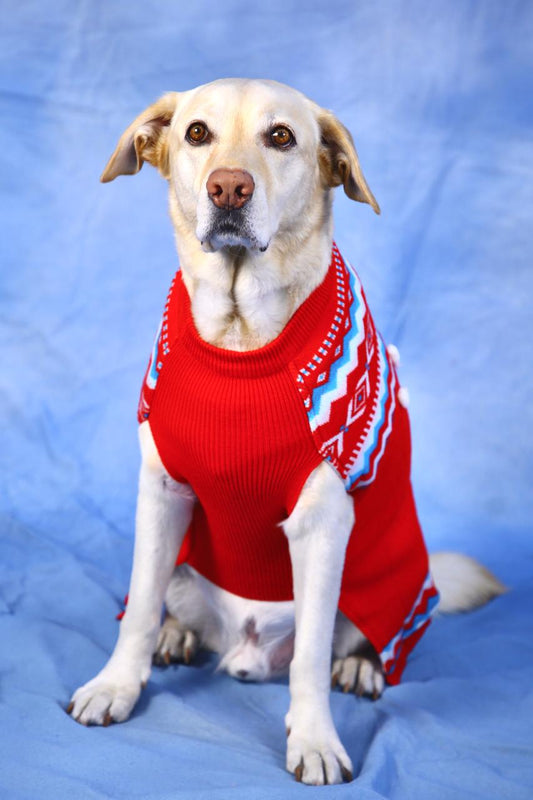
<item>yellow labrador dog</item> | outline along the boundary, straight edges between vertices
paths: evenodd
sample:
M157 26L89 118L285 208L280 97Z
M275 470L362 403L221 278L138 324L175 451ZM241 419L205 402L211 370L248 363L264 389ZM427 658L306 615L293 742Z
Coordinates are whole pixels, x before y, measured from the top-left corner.
M325 280L332 259L332 190L341 184L350 198L380 210L361 170L351 136L335 116L288 86L261 80L221 80L186 92L166 94L141 114L124 133L103 174L102 182L139 171L146 160L169 182L170 213L175 230L182 280L198 336L208 348L243 353L265 347L282 334L304 303ZM171 476L164 465L148 419L139 426L142 457L137 511L134 559L128 603L115 650L102 672L75 692L68 710L79 723L104 725L127 720L150 674L152 662L189 661L198 647L207 647L222 655L220 667L241 680L262 680L290 669L290 707L287 717L287 769L306 784L340 783L352 778L352 765L333 724L329 703L331 677L345 689L379 698L385 684L381 660L360 631L338 609L343 562L354 523L354 504L337 472L324 460L310 472L286 520L279 520L288 543L295 599L272 602L244 597L224 589L186 563L174 566L198 502L192 486ZM502 590L501 585L477 564L461 556L441 554L430 564L441 592L444 611L474 608ZM166 601L167 615L161 628L161 610Z

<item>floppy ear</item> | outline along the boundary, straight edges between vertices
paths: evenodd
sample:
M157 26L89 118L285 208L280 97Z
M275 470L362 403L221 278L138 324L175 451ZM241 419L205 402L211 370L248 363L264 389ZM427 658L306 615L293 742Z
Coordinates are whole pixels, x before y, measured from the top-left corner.
M318 118L321 134L321 139L319 147L319 165L322 176L327 186L334 187L342 185L347 196L351 199L369 204L378 215L380 212L380 208L368 186L361 169L353 140L350 133L340 121L329 111L321 109Z
M179 95L176 91L166 94L140 114L125 131L122 135L115 150L101 176L100 180L105 183L113 180L119 175L136 174L141 168L145 160L158 168L163 177L169 178L168 149L168 128L177 105Z

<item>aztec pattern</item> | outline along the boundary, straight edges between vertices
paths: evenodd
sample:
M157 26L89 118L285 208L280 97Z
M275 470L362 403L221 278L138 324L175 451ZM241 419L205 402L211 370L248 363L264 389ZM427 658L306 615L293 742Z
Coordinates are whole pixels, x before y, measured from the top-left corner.
M389 676L394 673L404 649L410 650L412 646L408 640L418 632L419 636L429 624L439 601L439 595L430 573L429 572L410 613L406 618L402 627L393 638L381 652L380 656L385 674Z
M384 344L373 323L359 278L350 265L344 262L334 243L332 257L336 272L337 292L337 308L329 330L318 350L304 366L299 368L296 379L298 388L303 400L311 429L321 455L333 465L343 480L347 490L370 483L374 477L392 427L392 421L396 400L397 376Z

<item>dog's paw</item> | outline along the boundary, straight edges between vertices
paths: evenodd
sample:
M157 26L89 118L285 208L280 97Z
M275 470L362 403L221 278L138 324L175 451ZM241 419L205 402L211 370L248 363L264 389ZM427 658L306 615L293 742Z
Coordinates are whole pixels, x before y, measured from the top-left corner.
M307 726L305 732L292 729L288 732L287 755L286 767L289 772L293 773L297 781L312 785L338 784L351 781L353 777L353 769L351 761L340 741L334 729L322 735L319 726ZM287 718L285 724L290 724Z
M120 681L104 675L99 675L78 689L74 694L66 711L79 723L85 725L99 725L106 726L114 722L123 722L130 716L131 712L139 697L143 684L139 681Z
M161 667L165 667L172 663L178 662L189 664L193 659L197 652L199 644L198 637L194 631L183 629L177 620L169 615L166 618L161 627L155 652L152 659L154 664Z
M380 664L375 661L356 655L352 655L345 658L341 658L334 661L332 669L332 677L331 684L332 688L338 685L345 693L353 691L357 696L368 696L375 700L382 695L385 685L384 675Z

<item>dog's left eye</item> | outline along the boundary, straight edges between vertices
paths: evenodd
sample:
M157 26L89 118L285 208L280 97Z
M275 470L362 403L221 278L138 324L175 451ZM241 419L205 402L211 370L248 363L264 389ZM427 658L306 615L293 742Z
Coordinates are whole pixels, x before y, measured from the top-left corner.
M205 143L210 138L210 134L209 130L205 124L201 122L193 122L186 131L186 138L189 143L196 145Z
M296 144L296 141L294 135L290 129L283 125L278 125L271 129L269 133L269 143L279 149L286 149Z

